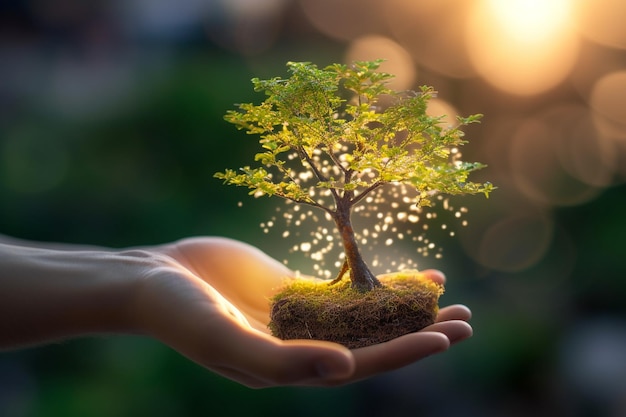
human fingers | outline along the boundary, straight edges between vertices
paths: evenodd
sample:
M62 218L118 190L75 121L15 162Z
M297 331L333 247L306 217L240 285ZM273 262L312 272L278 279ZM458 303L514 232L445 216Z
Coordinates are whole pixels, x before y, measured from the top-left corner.
M353 355L347 348L334 343L311 340L301 340L281 341L264 334L256 334L250 332L243 337L248 340L232 343L229 357L218 366L216 370L252 388L259 388L275 386L300 385L326 385L328 380L347 379L354 373L355 363Z
M446 279L445 275L441 271L433 269L429 269L427 270L421 271L421 274L432 280L432 281L441 285L445 285Z
M290 385L315 385L314 381L339 378L348 378L353 372L355 367L353 355L347 348L334 343L315 341L282 341L252 328L250 323L237 308L209 285L191 275L187 277L175 274L164 274L152 280L152 285L144 291L137 308L144 332L159 339L198 364L251 387Z
M280 348L284 351L276 356L282 358L280 364L282 369L270 366L265 367L270 369L260 370L256 368L252 368L247 365L237 364L211 366L210 369L215 372L250 388L263 388L281 386L322 386L335 385L331 382L338 379L347 380L354 371L354 359L349 351L342 346L327 342L320 342L322 346L314 346L318 341L299 340L287 342ZM336 358L330 359L322 356L314 359L312 363L309 359L302 360L302 353L306 356L316 350L328 348L333 349L347 350L348 367L342 357L337 363ZM313 352L316 357L318 352ZM310 348L311 352L306 352Z
M433 324L418 332L399 337L388 342L359 349L353 351L357 367L355 373L347 380L334 380L331 385L345 384L403 367L433 354L445 351L451 345L471 337L473 333L472 327L463 320L452 320Z
M433 324L421 330L421 332L437 332L442 333L448 337L450 344L454 344L473 336L473 329L467 322L460 320L451 320Z
M218 314L205 314L205 320L173 321L178 322L176 326L168 325L166 330L158 332L157 338L198 364L204 367L252 388L295 385L328 385L328 380L347 379L354 373L355 363L352 353L345 347L334 343L311 340L282 341L252 328L247 325L238 318L225 311Z
M326 385L339 385L353 382L403 367L436 353L442 352L448 349L450 343L446 335L438 332L418 332L405 335L394 339L387 342L353 350L356 368L354 373L347 379L333 379Z
M471 311L466 305L456 304L458 305L453 305L442 308L439 311L435 322L441 322L451 320L458 320L469 321L472 315Z
M469 324L462 320L451 320L443 322L439 322L427 327L419 332L405 335L391 341L352 351L355 360L356 368L355 372L347 378L330 378L314 379L303 381L298 385L339 385L349 383L403 367L433 354L445 351L451 344L455 344L472 336L473 330Z

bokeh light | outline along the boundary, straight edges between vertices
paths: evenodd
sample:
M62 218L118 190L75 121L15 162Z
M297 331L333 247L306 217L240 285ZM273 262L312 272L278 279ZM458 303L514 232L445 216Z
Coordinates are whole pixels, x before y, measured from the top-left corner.
M574 179L590 186L601 188L613 185L618 163L616 155L616 150L611 141L601 135L593 121L593 116L587 107L577 104L560 104L544 111L541 117L545 122L553 126L557 126L558 134L551 139L555 142L554 148L557 154L557 159L564 171Z
M512 137L509 153L511 172L517 187L526 197L546 206L563 206L580 204L590 200L600 192L599 188L587 184L570 175L561 162L559 156L564 155L558 151L563 146L567 146L568 137L563 136L562 132L544 120L537 118L532 118L523 122Z
M489 204L482 204L474 202L479 207L469 207L469 226L460 230L458 237L466 253L476 262L489 270L510 273L522 273L536 266L546 255L555 235L555 227L554 220L546 207L537 204L518 192L512 178L503 175L493 177L493 181L500 187L490 198Z
M338 40L347 41L367 34L384 32L384 22L381 21L380 16L381 7L385 7L383 3L375 0L299 0L298 2L306 16L316 29L328 36L332 37Z
M478 245L477 260L483 265L493 270L512 272L522 271L536 264L545 254L552 240L553 228L553 221L541 213L514 214L491 224L484 232ZM510 238L515 235L515 239Z
M475 1L468 23L466 33L466 40L472 62L476 69L487 82L504 91L520 95L534 95L545 91L563 82L572 69L578 55L578 40L574 27L574 13L569 0L513 0L509 1L489 0Z
M459 116L458 110L449 102L441 98L433 98L429 103L426 113L431 116L442 117L442 122L447 126L455 126L457 122L456 118Z
M218 14L219 18L207 19L206 31L210 38L222 46L245 56L254 56L270 49L279 36L280 28L280 19L287 2L286 0L267 0L263 1L245 0L226 1L221 0L216 3L219 7L214 13Z
M246 190L233 190L212 179L213 172L252 161L258 141L235 130L222 119L234 103L261 101L262 96L253 92L249 79L285 75L285 61L311 61L321 66L358 59L387 59L382 69L397 75L393 89L431 85L439 92L427 111L431 115L447 115L443 123L454 123L454 116L484 113L481 123L467 126L463 160L486 162L487 168L472 174L472 181L490 181L499 188L488 199L453 197L422 213L368 203L362 213L389 218L388 230L375 239L367 217L355 216L355 227L363 231L362 248L380 272L406 265L441 269L448 278L442 305L462 303L472 308L473 339L408 368L345 387L314 391L298 388L252 391L225 380L188 361L158 341L137 337L90 338L0 355L0 413L1 417L49 416L222 415L315 416L332 412L347 417L368 415L479 416L537 415L621 417L625 415L626 264L624 254L626 187L626 1L617 0L153 0L41 2L28 0L0 4L0 233L30 239L123 247L166 242L193 235L225 236L249 242L307 275L322 270L312 243L327 241L332 222L312 235L300 228L280 229L278 220L291 211L272 199L247 199ZM460 220L444 210L444 205L468 208ZM299 211L293 222L320 214ZM334 274L341 262L327 264ZM415 381L429 381L415 390ZM259 231L261 221L270 232Z
M592 89L589 100L591 108L593 109L596 123L601 132L608 137L616 139L626 139L626 71L618 71L606 75L596 81Z
M475 74L462 38L467 12L471 2L460 0L421 1L405 0L392 0L385 2L384 15L390 31L393 35L412 55L414 59L419 65L446 76L457 78L471 77Z
M602 0L586 1L582 0L577 2L580 9L579 18L579 27L580 31L584 36L593 41L606 46L617 48L626 49L626 30L624 30L624 16L626 16L626 3L621 0Z
M394 75L394 78L390 80L389 87L396 90L405 90L414 88L414 84L417 78L416 69L410 54L401 46L393 40L386 37L375 35L368 35L356 39L350 43L347 50L345 60L348 64L355 61L363 61L381 59L382 56L386 60L380 65L380 70Z

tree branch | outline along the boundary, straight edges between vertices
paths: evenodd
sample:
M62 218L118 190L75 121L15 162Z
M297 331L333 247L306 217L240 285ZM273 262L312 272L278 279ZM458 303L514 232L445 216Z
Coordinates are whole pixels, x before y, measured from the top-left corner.
M276 193L275 196L285 199L297 204L304 204L317 208L321 209L329 214L334 217L336 213L335 212L335 211L329 208L318 203L311 199L307 200L301 199L297 199Z
M329 146L326 146L327 150L327 152L326 152L335 165L345 174L347 173L348 169L343 166Z
M319 181L326 182L330 180L325 177L322 173L317 167L312 159L304 149L302 146L298 146L297 151L301 159L305 160L309 165L318 179ZM336 202L340 198L335 188L329 188Z
M371 185L356 197L349 202L353 206L357 204L368 194L386 182L379 180Z
M309 165L320 182L321 181L325 182L329 181L329 179L325 177L317 167L312 159L300 144L297 148L297 151L300 156L300 158L306 161Z

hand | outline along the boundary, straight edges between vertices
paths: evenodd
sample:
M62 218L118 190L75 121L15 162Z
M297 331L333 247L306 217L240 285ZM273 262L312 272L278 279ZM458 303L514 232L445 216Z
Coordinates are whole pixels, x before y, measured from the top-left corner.
M135 253L146 258L144 277L135 306L138 328L165 343L197 363L224 376L248 386L257 388L284 385L327 386L345 384L408 365L429 355L447 350L449 346L472 335L472 328L466 322L472 314L465 306L457 305L441 309L436 323L416 333L409 334L381 344L353 350L331 342L308 340L283 341L270 335L266 326L269 321L269 299L286 279L293 279L295 273L259 250L243 243L223 238L191 238L167 245L149 248ZM439 271L424 271L432 280L443 283L446 278Z

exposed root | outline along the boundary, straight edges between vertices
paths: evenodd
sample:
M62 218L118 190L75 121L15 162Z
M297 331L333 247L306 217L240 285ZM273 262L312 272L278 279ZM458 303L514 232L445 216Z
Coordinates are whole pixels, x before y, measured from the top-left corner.
M327 285L334 285L340 282L343 278L346 273L349 269L348 263L347 260L344 260L342 267L336 278L335 278Z

